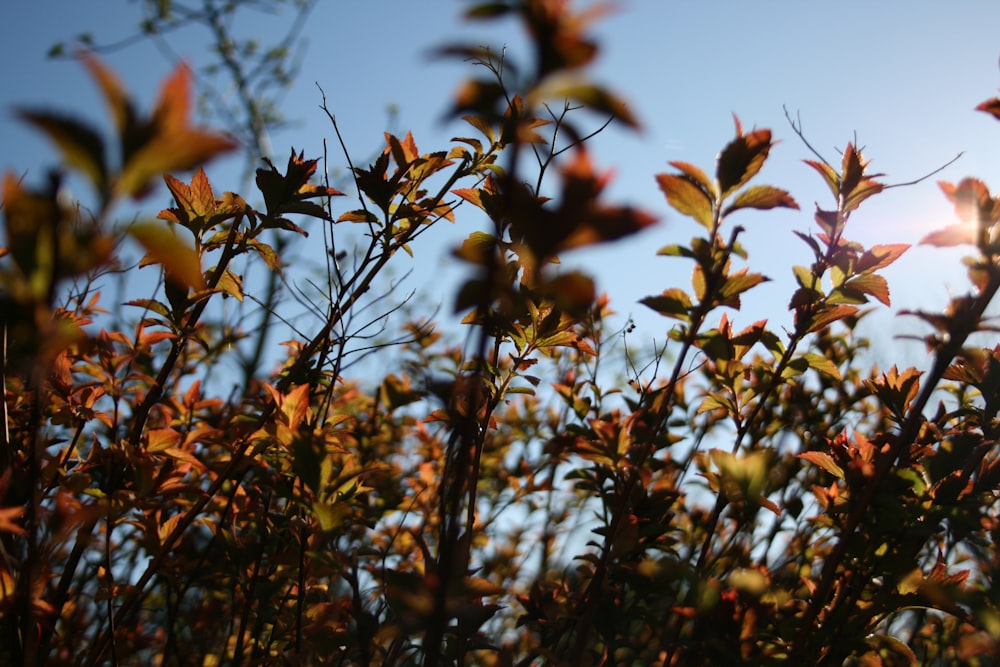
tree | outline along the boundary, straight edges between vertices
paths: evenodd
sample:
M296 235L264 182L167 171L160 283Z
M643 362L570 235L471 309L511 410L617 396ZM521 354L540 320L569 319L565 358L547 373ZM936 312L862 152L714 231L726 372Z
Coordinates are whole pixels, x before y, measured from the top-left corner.
M889 187L852 143L835 162L815 152L806 163L828 185L833 203L815 210L816 233L799 232L811 263L794 267L793 327L780 331L761 321L735 332L726 312L768 278L751 270L738 220L746 209L799 208L789 191L757 182L775 144L771 130L736 127L712 174L681 160L655 179L671 208L695 221L695 236L658 252L692 266L691 287L669 286L642 301L672 323L664 349L617 355L606 320L611 305L584 273L560 270L557 257L578 247L613 241L654 223L653 214L606 201L607 176L595 165L587 145L606 124L584 131L575 112L581 106L627 126L636 123L619 97L585 76L599 49L586 31L596 15L558 0L476 4L468 18L515 17L531 39L535 57L522 63L495 48L448 45L441 53L477 63L450 111L470 128L445 149L423 153L412 135L385 135L385 148L369 165L352 168L357 202L316 176L320 162L293 150L281 169L268 159L256 172L254 197L217 191L203 165L236 146L228 136L190 124L191 72L181 67L166 80L151 117L140 117L117 77L93 54L80 56L112 109L114 143L74 117L26 110L19 115L54 141L68 166L92 185L92 200L70 208L58 195L59 179L32 189L9 175L4 182L2 278L4 419L0 483L0 649L6 664L359 664L989 664L996 653L996 427L1000 398L1000 348L975 348L969 338L990 328L984 314L1000 285L1000 201L976 178L941 186L961 221L923 240L935 246L969 244L969 289L941 313L914 312L932 361L927 371L866 368L856 327L870 304L890 305L888 282L879 273L907 250L905 245L862 246L847 236L852 213ZM427 228L444 221L486 220L454 253L470 270L454 301L470 333L456 345L426 317L374 342L364 378L349 374L357 342L399 305L372 295L393 292L386 273L399 252L421 253ZM270 374L243 363L247 381L227 394L216 380L259 333L219 304L252 302L239 267L258 263L275 273L289 268L276 237L319 232L328 250L324 281L300 296L316 317L312 329L289 321L283 354ZM112 205L129 198L139 203L161 177L175 201L151 222L115 226ZM161 277L153 292L129 294L126 313L115 312L101 292L113 281L137 290L152 265ZM126 263L129 238L144 249L138 264ZM1000 100L978 107L1000 119Z

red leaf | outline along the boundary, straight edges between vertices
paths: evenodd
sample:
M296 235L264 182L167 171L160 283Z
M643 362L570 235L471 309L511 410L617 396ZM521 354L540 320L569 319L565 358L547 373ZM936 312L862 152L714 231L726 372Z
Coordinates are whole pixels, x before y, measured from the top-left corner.
M1000 98L993 98L978 105L975 109L978 111L982 111L991 114L1000 121Z
M948 247L963 244L971 244L975 243L975 233L971 226L967 224L955 224L936 231L929 234L921 239L920 244L927 245L933 245L939 247Z
M856 270L860 273L869 273L886 267L893 263L897 259L910 247L909 244L884 244L880 245L876 245L865 251L857 261Z

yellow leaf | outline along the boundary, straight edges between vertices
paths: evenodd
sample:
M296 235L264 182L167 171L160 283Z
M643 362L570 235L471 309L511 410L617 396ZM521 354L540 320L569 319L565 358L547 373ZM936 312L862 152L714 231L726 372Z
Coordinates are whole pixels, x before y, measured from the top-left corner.
M182 242L173 229L163 224L141 223L133 226L128 232L146 249L148 263L162 264L169 280L173 280L191 289L200 290L205 288L204 278L202 274L199 254Z

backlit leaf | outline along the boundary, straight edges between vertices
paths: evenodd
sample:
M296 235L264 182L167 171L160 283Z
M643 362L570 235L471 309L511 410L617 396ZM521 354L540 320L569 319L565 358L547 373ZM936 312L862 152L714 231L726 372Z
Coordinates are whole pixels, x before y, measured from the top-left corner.
M191 127L189 118L191 102L192 75L189 68L182 64L168 77L161 88L158 101L143 133L143 141L134 146L123 146L123 167L115 188L120 192L138 198L149 192L152 181L163 173L188 170L203 164L219 154L233 150L237 145L232 139L212 132Z
M840 192L840 177L832 167L824 162L819 162L811 160L804 160L805 163L817 171L823 178L834 197L838 197Z
M689 321L689 313L692 307L692 303L688 294L679 288L671 288L656 296L651 296L641 299L640 303L667 317L671 317L685 321Z
M713 198L718 196L714 182L708 176L704 171L695 165L681 161L671 161L667 163L680 171L706 193Z
M844 287L848 289L852 289L871 296L875 298L886 306L890 306L890 293L888 283L882 276L875 274L863 274L855 277L846 282Z
M767 185L749 187L740 192L726 208L722 214L726 215L740 209L749 208L767 210L779 207L798 209L798 205L787 191Z
M836 365L831 359L816 353L806 353L801 356L808 362L809 367L826 376L836 381L842 381L842 377L840 372Z
M83 173L102 197L106 195L107 177L107 169L105 159L104 143L99 133L87 125L72 118L49 113L22 110L17 112L19 117L44 132L56 145L67 164Z
M796 457L814 464L825 470L839 479L844 479L845 475L843 470L835 461L832 456L824 452L812 451L808 451L796 455Z
M897 259L910 247L909 244L885 244L883 245L876 245L865 251L857 261L856 268L857 272L862 273L869 273L886 267L893 263Z
M1000 98L993 98L978 105L975 109L978 111L982 111L988 113L998 119L1000 119Z
M138 132L139 121L132 103L124 87L116 75L95 56L87 51L81 51L78 56L91 75L97 82L109 108L123 148L123 152L127 153L130 148L129 144L133 134Z
M809 333L817 331L835 322L854 315L858 312L858 308L848 305L837 305L824 308L814 315L810 321L807 331Z
M747 269L743 269L725 278L723 283L719 289L719 296L721 300L725 301L746 291L764 282L769 280L765 275L753 273L748 273Z
M572 76L552 78L535 91L533 96L528 98L529 104L542 103L547 99L574 100L580 103L592 111L606 113L623 122L634 129L639 129L638 121L622 100L604 88L590 83L571 75Z
M129 234L139 242L146 251L147 263L161 264L169 280L175 281L188 288L196 290L204 289L205 285L198 253L183 242L176 234L173 228L161 223L139 223L129 228Z
M920 244L925 245L932 245L938 247L948 247L963 244L973 244L976 242L975 231L969 224L955 224L933 232L925 236L920 240Z
M679 212L693 218L707 228L711 228L713 221L713 210L712 201L708 194L688 177L668 174L658 174L656 178L660 188L666 196L669 204Z
M717 179L723 197L744 185L759 172L768 156L771 145L771 132L767 129L756 130L745 135L740 134L742 130L737 117L736 122L739 135L722 150L717 161Z

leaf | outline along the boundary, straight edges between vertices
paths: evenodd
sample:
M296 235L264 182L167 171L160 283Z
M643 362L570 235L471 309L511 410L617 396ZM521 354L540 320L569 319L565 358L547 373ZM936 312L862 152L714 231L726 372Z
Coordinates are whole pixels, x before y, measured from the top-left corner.
M989 114L1000 120L1000 98L993 98L978 105L975 110L984 112Z
M292 147L284 175L280 173L269 159L263 159L268 168L256 170L256 184L263 196L268 217L277 222L283 214L298 213L325 220L329 220L327 213L321 206L305 200L320 197L339 196L344 194L333 188L312 184L311 180L316 172L318 159L305 159L303 152L296 153ZM378 161L383 168L379 180L384 180L384 168L387 164L388 156L384 152ZM278 225L285 229L289 227Z
M243 298L242 278L231 271L226 269L221 276L217 285L218 289L242 302Z
M491 234L480 231L476 231L463 241L462 245L455 251L455 256L470 263L486 265L490 259L492 251L496 248L496 238Z
M748 208L767 210L780 207L799 209L798 205L787 191L767 185L749 187L739 193L732 202L724 209L723 215L727 215L739 209Z
M129 228L129 234L143 246L146 252L146 263L162 264L169 280L177 282L186 287L197 291L206 288L201 269L200 258L197 252L183 243L177 236L174 229L163 224L151 223L138 223Z
M151 429L148 433L148 439L146 448L148 452L153 453L163 452L180 444L183 437L181 433L171 428L164 428L160 429Z
M639 300L642 304L665 316L681 320L686 322L690 321L689 313L692 307L692 303L688 294L679 288L671 288L656 296L649 296Z
M771 131L766 129L756 130L743 136L739 119L734 116L737 128L738 136L723 149L718 158L716 172L720 190L723 197L744 185L759 172L768 156L771 145Z
M855 277L846 282L843 287L846 289L855 290L864 294L868 294L887 306L891 306L890 297L890 293L888 283L884 277L874 274L863 274Z
M680 171L713 199L718 196L714 183L702 169L692 164L681 161L671 161L667 163Z
M726 301L760 284L769 280L765 275L753 273L748 273L747 269L741 269L741 270L726 277L719 289L719 297L721 301ZM738 307L738 301L735 307Z
M699 187L697 183L685 176L666 174L660 174L655 177L661 190L665 195L669 204L679 212L693 218L706 228L711 229L713 222L713 204L709 194Z
M842 376L836 365L831 359L816 353L806 353L801 356L808 362L810 368L811 368L835 381L842 382Z
M808 451L796 455L796 457L802 459L820 467L841 480L845 478L844 470L836 463L832 456L824 452L812 451Z
M189 123L191 100L191 70L181 63L165 81L161 88L158 100L150 118L136 135L142 137L133 141L123 138L123 166L116 185L117 192L139 198L150 192L152 180L167 172L188 170L203 164L219 154L233 150L237 144L230 138L204 130L191 127Z
M390 133L386 132L384 136L393 158L399 168L404 169L417 160L420 156L411 132L407 132L406 136L402 142L396 137Z
M22 536L27 536L27 532L17 521L25 513L25 507L21 506L14 506L0 508L0 533L11 533ZM0 578L0 585L6 583Z
M860 152L852 143L848 143L843 153L842 160L842 167L840 187L838 195L846 199L862 181L867 163L863 158Z
M129 144L130 138L138 132L139 120L132 103L124 87L115 74L90 52L84 50L78 53L78 57L98 84L109 108L122 145L123 153L133 148Z
M812 317L810 321L807 333L815 332L835 322L854 315L858 312L858 308L848 305L835 305L837 306L823 308Z
M954 206L956 214L962 222L978 226L991 225L1000 219L1000 203L992 198L988 188L982 181L974 178L965 178L956 185L945 182L938 182L945 195Z
M536 106L552 99L577 101L592 111L603 112L612 116L634 129L639 129L638 121L622 100L604 88L587 82L576 75L570 75L552 77L533 91L526 101L531 106Z
M494 2L492 3L483 3L472 7L464 12L464 18L469 19L494 19L513 11L513 7L505 3Z
M832 167L824 162L819 162L811 160L804 160L805 163L813 168L823 177L833 196L838 198L840 191L840 177Z
M932 245L938 247L949 247L964 244L973 244L976 242L975 235L975 230L968 224L954 224L933 232L923 237L919 243L922 245Z
M107 179L107 169L105 158L104 142L99 133L87 125L70 117L50 113L19 110L17 114L20 118L44 132L56 145L67 164L83 173L90 181L102 198L106 197Z
M905 252L909 249L910 244L885 244L883 245L876 245L867 250L858 258L856 266L856 271L860 273L869 273L886 267L893 263Z
M337 218L336 222L344 222L367 223L369 224L378 222L378 218L375 215L368 211L363 209L358 209L343 213Z
M307 384L301 384L293 390L282 397L280 404L281 411L287 421L286 422L291 431L295 431L303 420L306 418L309 412L309 402L310 398L309 394L310 386Z

